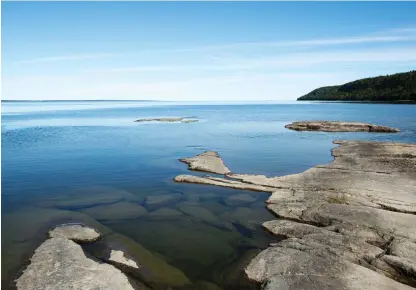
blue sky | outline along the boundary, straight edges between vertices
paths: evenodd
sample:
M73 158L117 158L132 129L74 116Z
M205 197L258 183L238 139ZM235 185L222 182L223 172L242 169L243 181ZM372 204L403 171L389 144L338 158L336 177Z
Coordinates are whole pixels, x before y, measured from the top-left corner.
M338 84L364 77L388 74L416 69L416 2L151 2L2 2L2 99L130 99L179 100L190 101L293 100L317 87Z

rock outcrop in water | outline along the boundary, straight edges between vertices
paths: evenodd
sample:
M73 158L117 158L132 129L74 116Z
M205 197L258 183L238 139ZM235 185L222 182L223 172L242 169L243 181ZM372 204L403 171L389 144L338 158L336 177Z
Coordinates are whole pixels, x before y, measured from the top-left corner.
M281 219L266 222L262 225L270 232L284 239L258 254L245 269L248 278L263 284L265 289L378 289L413 289L416 283L416 144L366 142L358 141L334 141L339 147L332 150L334 161L330 164L317 166L299 174L270 178L260 175L228 174L227 178L207 177L199 177L187 175L177 176L174 181L222 186L233 188L272 192L266 207Z
M72 240L86 242L97 238L97 232L93 229L80 226L65 225L54 229L50 233L51 238L47 240L38 247L30 260L30 263L16 282L17 289L21 290L69 289L106 289L111 290L116 289L127 290L134 289L130 283L127 276L113 266L96 260L86 256L81 246Z
M209 172L219 174L227 174L231 172L224 164L221 158L217 152L211 151L207 151L203 153L191 158L184 158L179 160L189 165L189 170Z
M167 117L165 118L144 118L135 120L134 122L169 122L167 123L176 122L189 123L198 122L198 120L196 119L190 119L183 117Z
M378 132L391 133L400 132L399 129L376 125L367 123L353 122L329 121L300 121L298 122L294 122L285 126L285 128L298 131L312 131L335 132Z
M2 239L2 246L8 249L3 253L2 262L2 289L16 289L15 279L22 270L21 266L31 259L39 245L45 242L45 235L49 233L53 238L66 239L73 243L72 239L76 239L85 254L86 258L80 257L81 262L88 258L94 262L108 264L117 268L129 277L130 284L136 289L165 289L179 287L192 283L182 271L169 264L161 258L155 255L134 240L123 235L115 232L83 213L71 211L32 207L28 207L20 213L7 214L2 217L3 223L10 229ZM67 226L74 226L82 228L81 224L86 225L80 233L71 232ZM98 240L93 242L87 242L87 240L95 240L97 233L101 234ZM65 223L65 231L55 225ZM31 284L27 284L25 289L34 289ZM96 265L88 261L88 265ZM108 195L104 191L102 195ZM117 189L114 194L118 194ZM75 289L85 289L76 287ZM45 278L47 272L44 272ZM134 267L135 263L138 268ZM23 288L25 284L21 284Z

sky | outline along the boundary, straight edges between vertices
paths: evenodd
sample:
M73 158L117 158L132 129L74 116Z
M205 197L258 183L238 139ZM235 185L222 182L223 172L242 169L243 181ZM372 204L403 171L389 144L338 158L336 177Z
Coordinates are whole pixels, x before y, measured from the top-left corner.
M149 100L182 101L234 101L293 100L318 87L340 84L360 78L397 73L416 69L416 2L6 2L2 2L2 100Z

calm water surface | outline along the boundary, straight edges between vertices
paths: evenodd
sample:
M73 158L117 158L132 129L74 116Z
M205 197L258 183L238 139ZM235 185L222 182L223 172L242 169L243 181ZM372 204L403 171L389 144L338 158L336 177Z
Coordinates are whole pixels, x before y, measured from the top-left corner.
M7 286L35 249L44 240L47 229L58 222L83 222L95 225L113 241L127 239L131 244L140 245L150 251L154 260L161 261L172 271L180 270L196 285L208 285L208 281L223 289L250 289L242 277L242 269L249 259L275 239L261 229L261 222L272 219L272 215L263 207L267 194L254 192L245 192L208 186L185 184L175 184L172 180L176 175L190 173L178 158L193 156L207 150L218 151L232 172L263 174L269 176L284 175L301 172L315 165L330 162L333 139L351 139L381 141L416 142L416 105L330 103L209 104L137 102L7 102L2 104L2 270L3 286ZM297 132L286 130L283 126L295 120L329 120L360 121L401 128L398 134ZM198 117L200 123L133 123L136 118L157 117L183 117ZM227 197L247 193L254 199L250 203L230 203ZM154 205L146 204L146 198L162 195L168 200Z

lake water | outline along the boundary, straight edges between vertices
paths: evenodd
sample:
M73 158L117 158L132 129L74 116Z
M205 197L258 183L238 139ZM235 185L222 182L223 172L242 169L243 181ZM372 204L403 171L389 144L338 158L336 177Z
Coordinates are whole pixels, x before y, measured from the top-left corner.
M219 104L115 101L107 102L2 102L2 284L6 288L31 255L33 250L45 239L47 230L56 223L79 222L95 225L113 242L124 239L123 245L129 244L138 257L148 257L138 262L150 267L149 275L169 284L178 281L168 281L180 271L195 285L194 289L249 289L253 287L244 281L242 270L251 257L276 239L261 229L261 222L274 218L263 206L268 193L246 192L201 185L177 184L171 180L178 174L203 174L188 171L186 164L180 163L179 158L190 157L208 150L218 151L229 168L236 173L264 174L270 176L298 173L318 164L329 163L332 159L330 152L334 139L351 139L381 141L416 142L416 105L290 102L259 104ZM299 120L329 120L360 121L400 128L401 132L396 134L374 133L343 133L297 132L284 129L285 124ZM199 123L134 123L139 117L198 117ZM230 203L227 198L242 193L250 194L256 201L238 204ZM148 197L168 194L167 202L152 207L145 202Z

